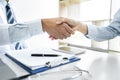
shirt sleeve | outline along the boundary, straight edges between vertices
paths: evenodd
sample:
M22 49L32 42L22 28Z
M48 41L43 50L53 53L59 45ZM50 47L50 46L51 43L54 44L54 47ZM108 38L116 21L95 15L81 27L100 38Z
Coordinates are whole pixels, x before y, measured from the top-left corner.
M24 23L19 23L11 25L0 25L0 37L1 37L0 41L0 45L3 45L15 42L27 39L33 36L37 35L41 33L43 33L42 27L41 20L37 20L33 21Z
M88 25L88 35L87 33L86 37L96 41L101 41L108 40L114 38L113 33L112 35L111 31L109 31L106 27L100 26L99 27L94 25Z
M111 23L107 26L106 27L102 26L88 25L88 34L85 36L87 37L94 40L99 41L103 41L115 38L115 37L120 36L120 8L115 15L114 18Z

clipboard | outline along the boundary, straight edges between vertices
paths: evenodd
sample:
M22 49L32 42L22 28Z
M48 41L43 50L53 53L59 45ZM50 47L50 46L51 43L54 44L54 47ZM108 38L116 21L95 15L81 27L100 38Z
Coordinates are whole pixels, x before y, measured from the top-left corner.
M46 52L47 51L40 51L42 50L38 51L34 51L32 52L29 50L22 50L18 51L15 51L7 52L5 55L21 67L31 74L34 74L46 71L57 67L65 65L71 63L75 62L80 60L82 58L79 58L73 55L66 54L64 53L51 50L50 51ZM25 56L27 53L27 55L28 56L26 57L24 57L25 61L29 61L31 60L27 60L27 58L28 57L31 58L31 56L29 56L28 55L32 53L37 53L35 52L39 53L37 52L41 53L40 52L48 53L49 52L49 53L60 54L63 56L58 58L57 56L55 59L47 57L45 59L44 57L40 59L42 60L44 61L44 60L48 58L48 60L47 62L46 60L44 65L42 65L31 67L27 64L27 65L21 60L19 59L23 57L21 56ZM37 58L38 59L40 58L34 57L34 58L37 62Z

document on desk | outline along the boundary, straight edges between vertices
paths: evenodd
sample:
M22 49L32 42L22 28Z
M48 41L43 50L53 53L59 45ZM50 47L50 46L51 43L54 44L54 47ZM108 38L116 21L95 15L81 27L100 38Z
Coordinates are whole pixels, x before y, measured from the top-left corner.
M52 50L47 50L49 51L43 50L36 51L26 50L21 50L19 51L11 51L6 53L5 55L12 60L17 64L23 68L27 71L31 73L32 74L45 71L50 69L64 65L70 63L80 60L81 59L73 55L62 53L64 52L59 52Z
M68 54L79 55L85 53L86 49L80 48L69 46L62 46L58 48L53 48L53 50L66 53Z

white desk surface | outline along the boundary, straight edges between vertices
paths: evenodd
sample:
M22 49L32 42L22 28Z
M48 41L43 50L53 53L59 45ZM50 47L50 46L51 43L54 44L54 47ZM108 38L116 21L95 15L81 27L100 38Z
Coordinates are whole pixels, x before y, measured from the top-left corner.
M77 66L82 69L87 70L91 73L92 77L91 80L120 80L120 53L118 54L110 54L94 51L88 50L84 53L86 54L82 54L78 56L82 59L76 63L74 64ZM28 73L16 64L7 58L3 57L3 59L5 62L6 63L12 68L10 69L13 69L17 75L18 76L26 74L28 74Z
M81 56L81 61L78 61L80 62L76 64L79 68L87 70L91 73L92 77L91 80L120 80L120 53L114 54L109 54L101 52L94 51L88 50L87 50L85 54L79 55L80 58Z

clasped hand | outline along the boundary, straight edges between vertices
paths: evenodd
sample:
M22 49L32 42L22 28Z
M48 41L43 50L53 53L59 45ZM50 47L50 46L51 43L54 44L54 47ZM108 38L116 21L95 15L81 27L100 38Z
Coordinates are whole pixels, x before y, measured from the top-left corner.
M58 17L60 18L56 18L42 19L43 32L44 31L45 31L49 34L51 39L65 39L69 37L73 34L74 34L75 29L74 31L74 28L75 26L72 21L69 25L66 21L65 18Z

